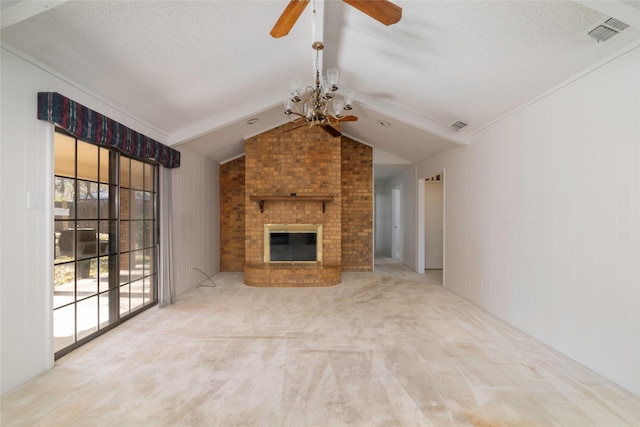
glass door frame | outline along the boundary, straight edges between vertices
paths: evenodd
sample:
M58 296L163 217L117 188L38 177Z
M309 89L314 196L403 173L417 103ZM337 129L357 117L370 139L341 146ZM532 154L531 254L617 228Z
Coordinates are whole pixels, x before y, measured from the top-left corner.
M68 164L63 172L54 164L53 265L52 299L54 359L57 359L117 326L124 321L156 305L158 301L159 214L158 210L159 186L159 166L155 163L130 158L116 151L85 142L58 128L54 130L54 160L57 154L56 147L58 136L73 140L74 147L73 160L73 177ZM123 315L120 305L121 291L121 267L120 263L121 249L121 192L120 167L122 159L142 164L143 173L151 172L152 182L148 193L143 180L143 212L148 208L152 210L151 229L151 244L143 248L143 253L151 252L149 263L152 267L148 275L144 275L147 270L143 267L143 284L150 284L149 297L137 306ZM95 180L83 178L78 172L78 148L82 144L88 144L85 148L96 147L96 162L97 169ZM63 309L70 311L73 305L73 331L64 343L56 344L56 316ZM73 182L72 211L67 210L67 219L59 218L55 207L60 195L56 186L62 181L63 187L70 184L64 180ZM84 334L79 329L79 303L88 306L94 305L96 310L95 327ZM56 302L56 289L61 276L67 280L72 276L73 286L66 282L67 294L71 293L71 298L62 303ZM96 206L82 207L84 211L95 211L95 218L78 213L81 197L79 185L80 180L85 187L84 198L95 200L85 204ZM63 231L72 236L70 252L67 247L66 258L58 258L62 251L60 245ZM95 287L87 296L79 297L79 281L87 281L82 285ZM108 177L107 183L101 175L105 166L101 162L101 155L108 155L107 171ZM108 275L106 288L102 288L103 271L105 258ZM105 220L108 228L108 241L103 240ZM81 223L89 224L94 223L95 227L84 230ZM68 274L60 275L60 266L65 266ZM66 328L67 334L72 325L66 323L58 332ZM144 203L148 195L153 198L153 204ZM108 189L108 195L102 195L105 184ZM143 255L143 266L147 266L146 259ZM149 225L144 217L143 226ZM129 190L129 196L133 194L135 190ZM100 309L106 309L109 313L103 313ZM108 218L101 218L104 212ZM103 304L105 296L108 302ZM97 190L95 196L91 192ZM73 271L71 276L69 265Z

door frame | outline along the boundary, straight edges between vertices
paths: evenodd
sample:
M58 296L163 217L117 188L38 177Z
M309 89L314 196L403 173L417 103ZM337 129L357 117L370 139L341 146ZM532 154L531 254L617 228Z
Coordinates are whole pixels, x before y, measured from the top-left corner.
M443 204L444 198L443 189L443 182L436 180L425 180L425 232L424 236L425 242L425 270L441 270L443 266L442 259L444 251L442 246L444 241L442 234L444 231ZM433 228L437 225L437 229Z
M447 191L446 168L444 168L440 171L437 171L423 178L419 178L417 182L417 220L416 229L419 237L417 240L418 245L417 256L417 272L421 274L425 274L425 261L426 239L425 234L426 222L425 202L426 204L425 189L426 184L425 180L432 176L440 174L443 178L443 231L442 235L443 241L443 281L442 286L446 288L446 240L447 220L446 213Z
M402 208L402 195L400 187L393 187L391 190L391 228L392 226L391 235L391 258L402 261L403 257L403 239Z

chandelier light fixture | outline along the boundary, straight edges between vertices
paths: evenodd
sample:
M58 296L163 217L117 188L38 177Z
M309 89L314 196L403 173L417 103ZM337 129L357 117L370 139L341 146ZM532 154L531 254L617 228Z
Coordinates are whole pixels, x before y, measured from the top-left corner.
M322 42L314 42L311 47L316 50L315 71L315 82L314 86L308 86L302 93L302 79L296 76L292 77L289 82L290 94L284 101L285 113L291 121L305 120L309 127L321 126L330 133L341 134L333 127L342 121L355 121L358 117L342 115L344 110L350 111L354 100L355 90L348 88L344 88L338 93L338 86L339 70L335 68L326 69L326 76L321 76L319 64L319 55L324 46Z

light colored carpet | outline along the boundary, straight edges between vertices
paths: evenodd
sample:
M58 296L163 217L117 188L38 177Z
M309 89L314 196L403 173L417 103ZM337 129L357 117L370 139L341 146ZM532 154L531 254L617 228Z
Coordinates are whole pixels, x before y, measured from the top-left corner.
M55 368L2 397L2 426L468 426L520 426L524 425L609 426L640 425L640 400L596 374L530 338L441 287L399 265L382 261L373 273L346 273L340 286L321 288L254 288L243 285L242 274L222 273L216 277L217 288L200 287L181 295L177 304L164 309L153 308L59 360Z

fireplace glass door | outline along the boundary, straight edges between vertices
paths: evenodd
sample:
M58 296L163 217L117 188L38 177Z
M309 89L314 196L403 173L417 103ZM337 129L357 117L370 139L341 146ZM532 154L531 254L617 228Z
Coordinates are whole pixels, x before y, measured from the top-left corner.
M310 262L317 261L317 236L315 232L275 232L270 234L270 262L305 261Z
M322 263L322 224L264 224L264 263Z

